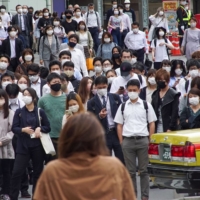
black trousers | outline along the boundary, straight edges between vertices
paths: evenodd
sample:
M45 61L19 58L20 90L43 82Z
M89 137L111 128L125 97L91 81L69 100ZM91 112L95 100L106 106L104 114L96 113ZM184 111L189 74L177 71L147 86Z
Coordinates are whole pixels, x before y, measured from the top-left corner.
M45 159L45 164L47 164L49 162L58 158L57 150L58 144L58 138L51 138L52 142L56 152L56 155L52 156L53 155L46 154Z
M16 157L13 171L11 181L11 187L10 194L11 200L18 200L19 191L21 186L21 180L25 170L28 165L29 160L32 159L33 167L33 186L32 193L34 193L37 181L38 180L40 175L42 172L44 165L45 153L43 148L41 144L40 146L33 147L28 149L29 153L27 154L17 154Z
M98 27L89 28L91 27L88 28L90 32L94 42L94 49L96 53L99 45L99 40L98 35L99 37L99 31Z
M112 131L111 131L106 134L106 141L108 149L110 150L110 154L112 155L112 150L113 150L116 157L124 164L125 162L124 163L124 158L121 146L119 142L118 135L117 136L117 131L116 129Z
M144 63L144 57L145 51L143 47L142 49L136 50L137 52L137 61L142 62L140 63Z
M128 29L127 29L123 30L123 32L121 34L121 45L119 45L123 48L126 48L126 46L124 42L124 40L128 32Z
M10 65L8 66L8 70L9 70L13 72L15 72L16 69L19 63L18 59L16 58L11 58Z
M9 195L10 187L11 172L10 174L11 161L13 160L9 159L0 159L0 174L2 174L3 175L2 180L3 181L2 184L2 189L0 193L1 194L5 194Z

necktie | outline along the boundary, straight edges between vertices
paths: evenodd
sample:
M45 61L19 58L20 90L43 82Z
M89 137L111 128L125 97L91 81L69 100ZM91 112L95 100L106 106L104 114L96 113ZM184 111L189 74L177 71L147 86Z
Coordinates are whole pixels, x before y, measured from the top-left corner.
M102 96L103 102L103 108L106 108L106 101L105 96Z
M20 20L20 28L22 32L22 20L21 19L22 15L19 16Z

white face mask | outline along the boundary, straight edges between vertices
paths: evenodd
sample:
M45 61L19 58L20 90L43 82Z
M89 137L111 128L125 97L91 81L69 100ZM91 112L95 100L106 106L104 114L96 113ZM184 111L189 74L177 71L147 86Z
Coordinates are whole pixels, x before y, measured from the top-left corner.
M54 22L54 26L58 26L60 23L61 22L55 21Z
M23 11L23 13L27 13L29 11L26 9L22 9Z
M44 16L39 16L39 18L42 18Z
M10 104L16 104L16 103L18 99L19 98L12 98L14 99L9 99Z
M76 16L81 16L81 12L76 12Z
M79 105L73 105L75 106L70 106L69 109L72 113L74 113L78 112L79 108Z
M49 16L49 13L44 13L44 16Z
M15 37L17 33L16 31L11 31L10 34L11 37Z
M159 34L159 36L164 36L164 32L162 31L160 31Z
M176 69L175 71L176 75L181 75L183 71L182 69Z
M187 6L186 5L185 10L188 10L190 8Z
M62 15L63 20L66 16L64 15Z
M139 94L136 92L128 92L128 95L131 100L134 100L138 98Z
M110 41L110 38L104 38L104 42L107 43L111 42Z
M130 4L125 4L125 7L128 8L130 7Z
M137 59L136 58L132 58L130 64L132 64L132 65L136 63L137 61Z
M47 35L52 35L53 34L53 30L47 30Z
M195 28L196 26L196 22L193 22L190 24L191 28Z
M60 70L54 70L53 73L55 73L59 75L61 74Z
M27 55L25 56L24 57L25 61L31 61L33 57L31 56L33 55Z
M63 66L64 64L64 63L69 61L71 60L66 59L62 59L61 62Z
M121 14L123 13L123 9L121 9L119 10Z
M181 1L180 4L182 5L186 5L186 1Z
M1 12L4 13L5 13L6 10L5 9L1 9Z
M95 66L94 69L96 73L101 73L102 71L102 67L100 66Z
M89 9L89 12L92 13L94 12L94 9Z
M117 8L117 5L113 5L113 8Z
M105 89L97 89L97 94L101 96L106 96L107 94L107 88L103 88Z
M8 81L4 81L6 82L2 82L2 89L4 89L5 91L5 89L8 84L12 84L12 82Z
M85 29L85 25L80 25L80 29L83 30Z
M112 84L113 80L117 77L109 77L108 80L108 84Z
M172 71L171 70L171 67L167 66L163 67L162 68L168 72Z
M191 70L189 71L189 75L193 78L197 77L199 73L199 70L197 69L193 70Z
M119 11L114 11L114 14L117 15L119 14Z
M5 99L0 99L0 106L3 106L5 103Z
M21 15L22 11L22 8L21 8L17 10L19 14L20 13Z
M162 11L160 11L159 14L161 16L165 13Z
M195 106L199 104L199 97L191 97L193 98L189 98L189 104L190 104Z
M0 69L3 70L7 69L8 65L8 64L4 62L0 62Z
M24 105L28 105L32 103L32 97L30 96L22 96L22 101L26 104Z
M30 75L29 78L31 82L36 82L39 78L39 76L37 75L32 75L34 76Z
M156 82L155 77L150 77L149 76L148 81L150 84L151 85L156 85Z
M133 33L137 34L139 30L140 29L137 28L133 29Z
M104 67L103 70L105 73L113 68L110 66L106 66L108 67Z
M28 85L26 84L18 84L18 85L20 88L22 92L24 89L28 88Z

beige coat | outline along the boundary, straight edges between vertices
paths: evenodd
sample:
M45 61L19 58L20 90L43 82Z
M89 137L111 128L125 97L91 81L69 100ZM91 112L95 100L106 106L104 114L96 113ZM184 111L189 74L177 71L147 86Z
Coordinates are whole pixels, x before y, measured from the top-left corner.
M4 114L2 110L0 112L0 142L2 142L2 146L0 146L0 159L14 159L14 152L12 144L13 132L11 130L12 125L13 121L14 112L11 110L9 110L9 115L5 120L4 118Z
M66 159L60 159L50 162L44 170L37 184L33 200L53 200L57 199L62 200L136 200L131 180L129 174L121 162L117 159L113 157L109 157L101 156L92 157L85 153L80 153Z

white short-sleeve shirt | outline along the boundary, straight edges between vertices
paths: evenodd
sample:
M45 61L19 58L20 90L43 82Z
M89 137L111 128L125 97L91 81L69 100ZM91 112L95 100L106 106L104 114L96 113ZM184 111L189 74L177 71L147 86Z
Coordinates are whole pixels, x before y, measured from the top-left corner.
M153 108L151 104L147 102L148 108L148 112L146 112L143 101L139 97L136 103L132 103L130 100L130 99L126 102L123 114L122 113L121 109L122 103L119 107L115 117L114 121L119 124L123 124L123 128L122 135L126 137L137 136L149 136L149 132L147 128L147 120L148 122L148 123L155 122L157 119L156 115Z

